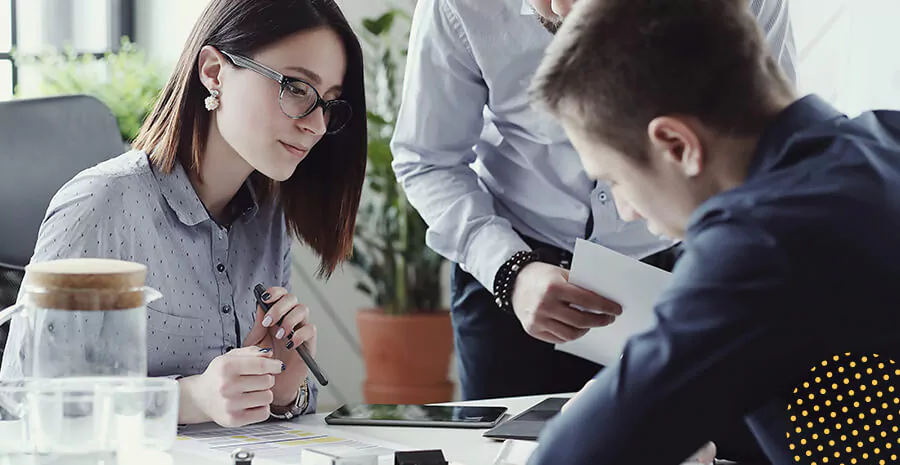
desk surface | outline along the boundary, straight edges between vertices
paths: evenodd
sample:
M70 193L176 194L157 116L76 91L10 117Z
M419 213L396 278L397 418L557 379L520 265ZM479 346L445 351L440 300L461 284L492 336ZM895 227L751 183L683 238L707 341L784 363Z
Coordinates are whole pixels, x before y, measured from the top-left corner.
M490 465L499 451L502 443L483 438L484 429L411 428L405 427L337 426L328 426L328 429L337 432L343 431L408 446L413 449L442 449L447 460L465 465ZM494 406L504 406L508 408L508 414L515 415L550 396L525 397L451 403L451 405ZM172 456L175 464L218 465L229 465L224 463L214 463L173 452ZM295 422L300 425L324 425L324 418L328 413L323 413L303 417Z

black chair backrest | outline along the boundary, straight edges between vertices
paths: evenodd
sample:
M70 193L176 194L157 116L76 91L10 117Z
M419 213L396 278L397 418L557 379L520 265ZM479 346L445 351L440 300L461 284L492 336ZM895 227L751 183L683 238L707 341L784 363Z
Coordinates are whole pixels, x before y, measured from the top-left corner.
M79 172L125 151L116 121L109 108L95 98L81 95L0 102L0 178L0 263L17 268L27 264L32 254L40 225L50 200L62 185Z
M61 186L81 171L122 153L125 149L116 120L108 107L95 98L81 95L15 100L0 103L0 309L14 303L24 274L24 267L30 260L42 220L51 199ZM0 357L5 344L7 327L0 327Z

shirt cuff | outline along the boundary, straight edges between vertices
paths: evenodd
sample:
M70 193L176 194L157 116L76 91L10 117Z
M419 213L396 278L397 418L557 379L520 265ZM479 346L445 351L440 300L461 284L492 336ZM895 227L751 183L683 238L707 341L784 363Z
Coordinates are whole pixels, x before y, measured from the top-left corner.
M317 405L318 385L311 379L307 378L308 388L308 403L306 407L301 414L304 415L311 414L315 414L317 409Z
M493 283L495 275L501 266L518 251L527 250L532 250L516 232L506 225L492 225L481 229L473 236L469 242L464 262L460 264L461 268L475 277L489 292L493 293Z

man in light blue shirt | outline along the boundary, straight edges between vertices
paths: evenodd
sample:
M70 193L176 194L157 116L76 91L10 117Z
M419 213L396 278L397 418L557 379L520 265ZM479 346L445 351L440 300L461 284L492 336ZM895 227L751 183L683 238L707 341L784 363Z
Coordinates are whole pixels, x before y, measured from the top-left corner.
M559 124L532 108L526 90L552 36L542 28L529 4L522 0L419 0L414 15L402 106L392 144L395 171L410 200L429 225L427 241L431 248L459 265L452 272L452 311L463 396L467 399L525 395L577 390L600 369L597 365L555 350L553 344L576 339L593 327L607 325L622 311L618 304L567 283L567 268L576 239L586 238L630 256L669 266L675 261L665 253L673 243L648 232L644 222L626 222L618 216L608 185L592 182L584 172L577 156ZM770 43L791 77L793 49L785 2L754 0L751 6L769 33ZM573 310L572 305L597 310L598 314ZM552 0L533 0L540 5Z

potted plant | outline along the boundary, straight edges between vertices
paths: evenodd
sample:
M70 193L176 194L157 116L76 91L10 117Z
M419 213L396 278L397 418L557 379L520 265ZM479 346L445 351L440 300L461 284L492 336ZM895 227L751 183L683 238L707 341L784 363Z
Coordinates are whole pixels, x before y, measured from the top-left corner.
M127 150L130 143L138 134L145 118L151 110L165 82L165 77L157 65L150 60L144 51L131 42L127 37L122 37L119 50L97 57L92 54L79 54L70 48L61 51L49 50L35 56L16 54L16 59L23 68L36 67L40 80L36 89L25 89L21 84L16 90L16 97L30 97L72 94L83 94L95 97L109 107L116 119Z
M363 390L366 401L372 403L415 404L448 401L452 399L453 386L448 377L453 341L449 313L442 305L442 268L445 260L425 245L426 224L407 200L391 168L392 156L389 144L399 106L400 76L405 56L404 45L399 45L394 25L404 20L408 32L409 16L405 11L393 9L378 18L365 19L363 24L366 47L369 141L366 191L359 213L351 262L360 278L357 287L372 298L377 308L359 310L357 320L367 373Z

